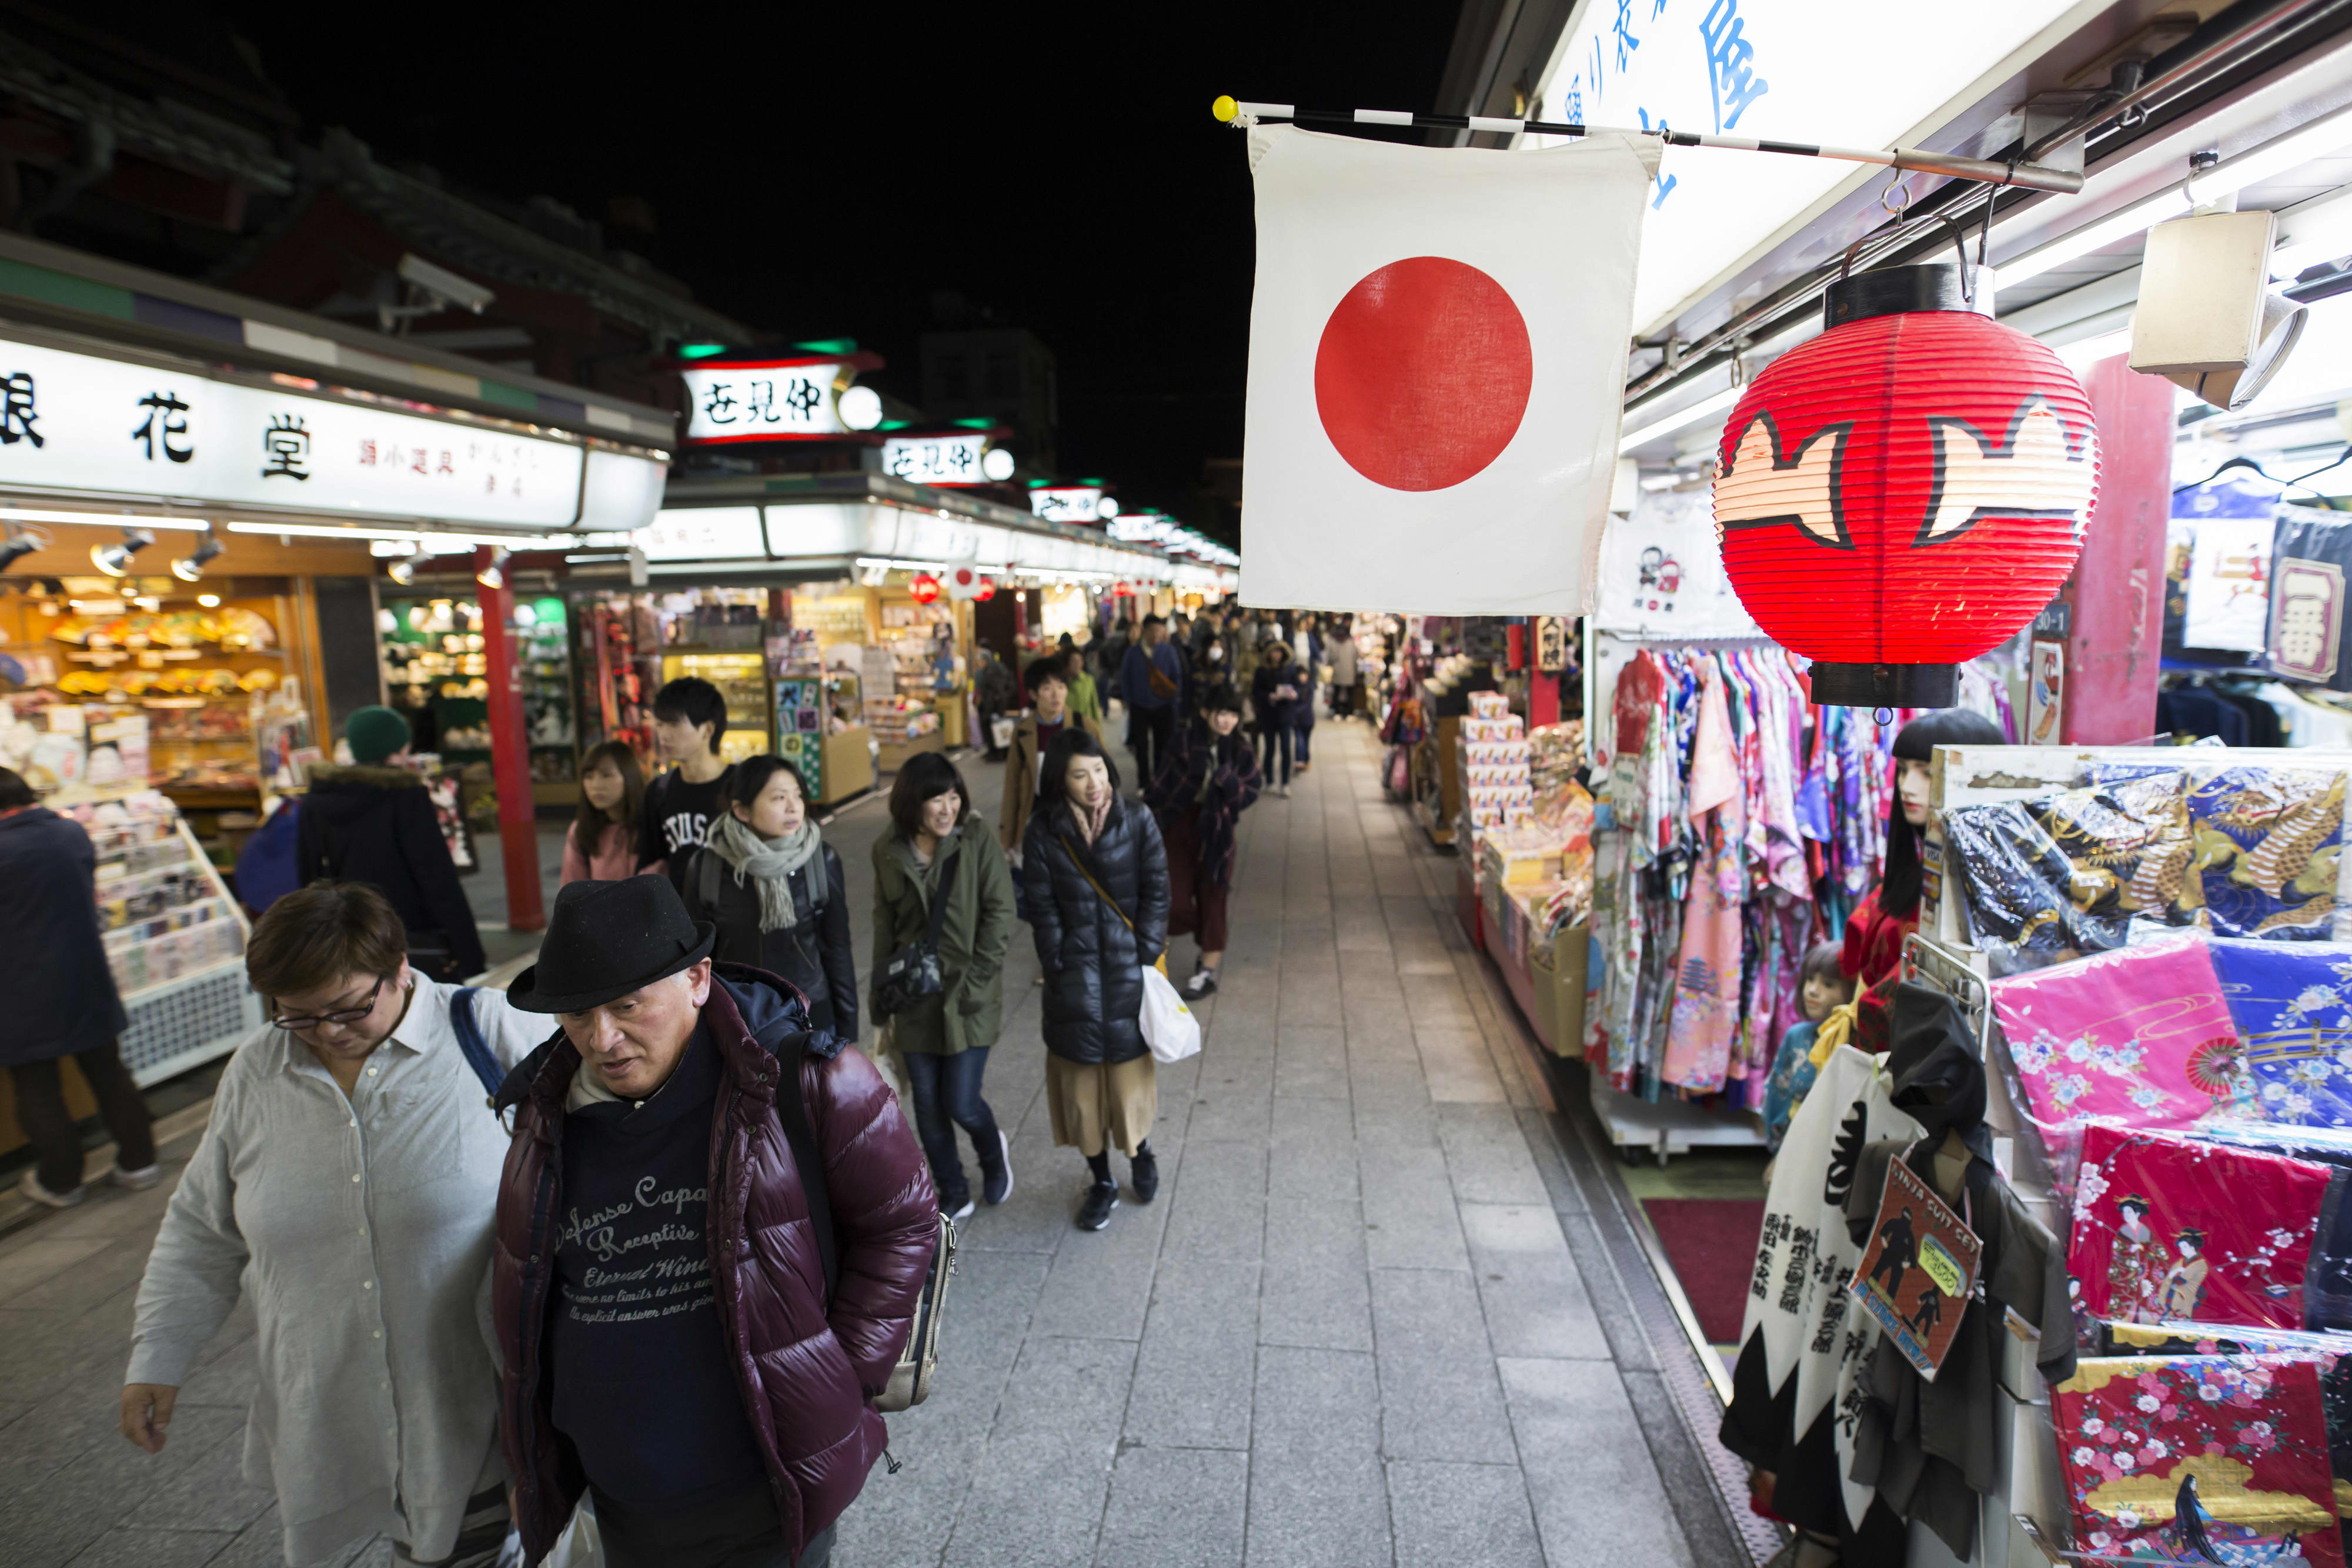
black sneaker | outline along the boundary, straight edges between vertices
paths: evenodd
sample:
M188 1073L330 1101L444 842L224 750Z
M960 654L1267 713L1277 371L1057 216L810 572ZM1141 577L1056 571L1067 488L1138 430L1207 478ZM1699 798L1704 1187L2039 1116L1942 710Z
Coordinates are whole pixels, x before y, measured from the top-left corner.
M986 1203L992 1206L1002 1204L1008 1198L1013 1188L1013 1178L1009 1161L1009 1134L999 1129L999 1149L993 1161L982 1159L982 1196Z
M1217 971L1213 968L1205 967L1197 970L1182 986L1181 990L1187 999L1198 999L1215 994L1217 988Z
M1139 1150L1130 1161L1130 1184L1138 1204L1150 1204L1156 1196L1160 1184L1155 1155L1147 1147Z
M975 1206L970 1194L967 1190L959 1196L941 1195L940 1201L940 1211L952 1220L961 1221L973 1214Z
M1118 1205L1118 1189L1116 1182L1099 1182L1091 1184L1076 1218L1076 1227L1092 1231L1098 1231L1106 1227L1112 1212Z

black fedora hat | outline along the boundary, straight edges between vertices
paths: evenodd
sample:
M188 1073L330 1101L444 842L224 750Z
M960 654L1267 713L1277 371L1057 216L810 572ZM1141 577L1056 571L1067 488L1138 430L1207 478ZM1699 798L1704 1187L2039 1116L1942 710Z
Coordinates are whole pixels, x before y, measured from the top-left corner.
M520 1010L546 1014L583 1011L601 1005L685 969L707 956L715 946L716 925L692 920L676 889L664 875L650 873L611 882L578 881L564 885L558 894L537 963L518 974L507 994L509 1004Z

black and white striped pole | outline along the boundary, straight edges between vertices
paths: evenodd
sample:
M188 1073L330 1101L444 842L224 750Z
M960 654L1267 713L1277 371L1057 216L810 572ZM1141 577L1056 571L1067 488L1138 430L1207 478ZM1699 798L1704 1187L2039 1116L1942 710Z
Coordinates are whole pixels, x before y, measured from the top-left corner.
M1293 105L1242 102L1225 95L1215 99L1212 112L1222 122L1242 124L1284 120L1307 126L1382 126L1497 133L1577 136L1598 134L1657 137L1670 146L1703 147L1831 159L2061 193L2077 193L2084 182L2081 172L2031 163L1993 161L1915 149L1871 150L1772 140L1720 136L1659 129L1622 128L1491 116L1429 114L1369 110L1343 110L1300 109Z

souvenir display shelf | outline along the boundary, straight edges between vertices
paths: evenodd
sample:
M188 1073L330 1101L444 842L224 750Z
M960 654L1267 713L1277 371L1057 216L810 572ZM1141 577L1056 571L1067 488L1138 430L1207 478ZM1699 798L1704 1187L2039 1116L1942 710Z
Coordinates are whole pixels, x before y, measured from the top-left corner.
M538 805L570 805L576 801L578 746L565 609L562 600L549 596L516 605L516 633L533 797Z
M121 1040L122 1058L142 1087L163 1081L230 1051L263 1021L261 1000L250 991L242 964L247 921L173 802L157 791L142 790L108 797L63 790L47 803L81 822L97 851L96 894L106 952L130 1022Z

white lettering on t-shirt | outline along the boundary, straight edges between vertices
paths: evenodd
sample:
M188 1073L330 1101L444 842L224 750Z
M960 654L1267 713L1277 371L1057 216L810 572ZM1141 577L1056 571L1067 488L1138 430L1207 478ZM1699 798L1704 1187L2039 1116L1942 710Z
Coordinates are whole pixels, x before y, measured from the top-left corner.
M647 1217L700 1215L707 1207L708 1187L664 1187L650 1175L637 1182L631 1200L586 1212L570 1208L559 1229L562 1242L582 1248L602 1263L633 1262L632 1255L648 1248L688 1249L627 1268L588 1267L578 1287L564 1290L566 1317L581 1323L627 1322L688 1312L714 1303L708 1253L699 1225L677 1218L646 1224Z
M673 853L685 847L703 845L707 841L709 821L708 814L681 812L669 816L663 823L667 850Z

